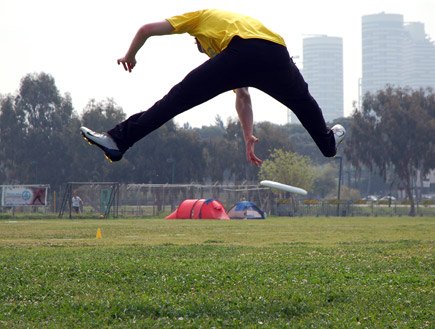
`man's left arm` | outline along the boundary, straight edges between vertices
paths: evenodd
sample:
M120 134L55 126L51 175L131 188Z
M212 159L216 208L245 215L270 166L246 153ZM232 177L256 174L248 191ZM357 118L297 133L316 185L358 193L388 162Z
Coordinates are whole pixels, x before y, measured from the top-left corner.
M258 158L255 154L254 149L255 144L260 140L253 135L253 115L251 99L249 92L247 87L243 88L236 89L236 108L238 115L240 121L242 126L245 141L246 151L246 155L248 162L252 163L252 164L257 166L261 164L262 160Z
M118 65L122 63L125 70L131 72L136 65L136 61L135 57L137 53L141 48L149 37L154 36L168 35L172 33L174 29L168 20L164 20L162 21L153 23L149 23L142 26L137 32L131 43L131 44L125 56L117 60Z

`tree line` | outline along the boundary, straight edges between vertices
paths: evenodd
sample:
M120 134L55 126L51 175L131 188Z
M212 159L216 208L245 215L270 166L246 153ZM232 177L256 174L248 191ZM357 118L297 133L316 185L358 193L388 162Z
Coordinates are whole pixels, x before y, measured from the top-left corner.
M415 215L415 189L417 177L424 178L435 166L435 94L431 88L415 90L408 88L394 88L390 86L373 94L367 93L364 98L362 109L354 113L351 127L352 133L345 146L345 154L355 168L365 167L372 171L376 170L392 185L404 190L411 205L410 215Z
M238 120L231 119L225 124L220 117L216 117L215 125L201 128L193 128L186 124L180 128L172 120L136 144L124 157L122 161L110 164L103 156L102 152L86 144L79 133L79 126L86 125L96 131L106 131L126 118L126 112L111 99L100 101L90 100L80 115L73 108L70 94L61 95L52 76L44 73L26 75L21 81L17 94L2 95L0 99L0 183L5 184L49 184L54 187L66 182L93 181L114 181L126 183L192 183L256 180L259 169L248 164L245 158L245 149L242 131ZM268 158L273 149L296 150L286 128L266 122L257 125L255 133L262 138L256 149L257 155L264 159ZM314 143L306 146L307 152L314 151ZM295 128L295 137L302 133L299 128Z
M114 181L124 183L201 183L258 181L260 168L252 166L245 160L245 148L241 126L237 119L229 119L225 124L218 115L214 125L193 128L187 123L181 127L170 121L133 146L120 162L110 163L105 159L102 152L86 144L79 133L79 127L83 125L98 131L106 131L126 118L126 112L111 99L100 101L90 100L80 115L72 106L72 99L68 93L61 95L52 76L45 73L25 75L16 94L0 95L0 184L49 184L55 188L67 182L94 181ZM411 194L412 180L418 170L424 174L435 167L434 145L435 117L434 92L430 89L414 90L390 87L385 90L365 95L362 109L356 110L350 118L341 118L336 121L344 125L348 132L343 149L345 166L360 171L365 168L382 176L392 184L401 185ZM331 172L325 165L334 166L338 162L333 159L325 159L307 133L301 125L278 125L267 122L256 123L254 133L262 141L256 145L256 153L262 160L275 159L272 155L278 149L310 158L310 164L321 168L311 181L318 185L317 190L327 189L333 180Z

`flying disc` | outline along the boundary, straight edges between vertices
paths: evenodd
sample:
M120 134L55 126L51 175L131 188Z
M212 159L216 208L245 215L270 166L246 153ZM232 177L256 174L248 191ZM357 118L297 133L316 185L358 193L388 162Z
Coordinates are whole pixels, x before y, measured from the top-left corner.
M307 191L303 189L289 185L284 184L268 180L264 180L260 182L261 185L273 188L276 188L285 191L297 194L306 195L307 195Z

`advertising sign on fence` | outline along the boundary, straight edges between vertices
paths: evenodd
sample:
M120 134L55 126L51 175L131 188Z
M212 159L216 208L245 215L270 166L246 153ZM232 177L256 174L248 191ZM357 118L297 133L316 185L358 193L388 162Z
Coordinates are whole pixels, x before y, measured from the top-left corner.
M46 185L2 185L2 206L6 207L17 206L47 206L48 186Z

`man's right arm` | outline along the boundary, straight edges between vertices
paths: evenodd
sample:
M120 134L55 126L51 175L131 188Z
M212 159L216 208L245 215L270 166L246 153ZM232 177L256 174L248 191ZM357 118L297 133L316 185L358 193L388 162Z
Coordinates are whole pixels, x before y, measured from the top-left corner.
M171 34L174 29L170 23L166 19L164 21L146 24L141 27L136 34L126 54L123 58L118 59L118 64L123 64L125 70L131 72L135 65L136 65L136 61L135 57L140 48L141 48L149 37L154 36L163 35L167 35Z
M248 161L254 165L259 166L263 161L256 156L254 151L255 145L259 140L258 138L253 135L253 115L251 99L249 92L247 87L243 88L235 89L236 95L236 108L242 128L244 136L246 148L246 156Z

